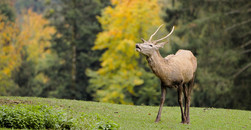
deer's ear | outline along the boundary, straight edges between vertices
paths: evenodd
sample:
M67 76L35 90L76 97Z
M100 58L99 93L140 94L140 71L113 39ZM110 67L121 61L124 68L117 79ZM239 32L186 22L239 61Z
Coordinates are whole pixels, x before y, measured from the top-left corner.
M167 40L166 42L162 42L157 44L158 45L154 45L158 48L163 48L166 43L168 43Z
M145 41L142 37L141 39L145 44L146 41L146 39Z

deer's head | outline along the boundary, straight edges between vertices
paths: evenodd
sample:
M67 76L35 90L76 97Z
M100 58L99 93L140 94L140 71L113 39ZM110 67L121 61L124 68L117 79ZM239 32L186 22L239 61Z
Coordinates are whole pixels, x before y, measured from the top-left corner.
M174 26L172 29L170 33L164 37L160 39L152 41L153 36L156 34L161 27L163 25L159 26L157 30L151 35L148 41L147 41L142 38L141 39L143 42L144 43L136 44L136 51L137 51L146 56L151 56L154 52L158 51L158 49L164 46L167 42L167 41L159 43L157 43L165 39L171 35L174 30Z

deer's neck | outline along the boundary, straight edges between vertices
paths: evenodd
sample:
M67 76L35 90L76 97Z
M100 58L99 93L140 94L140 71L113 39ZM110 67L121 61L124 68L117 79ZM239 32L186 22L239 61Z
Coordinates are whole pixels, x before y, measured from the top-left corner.
M155 75L159 77L159 78L162 77L164 71L163 67L166 61L165 60L160 54L159 51L156 51L154 54L146 58L150 67Z

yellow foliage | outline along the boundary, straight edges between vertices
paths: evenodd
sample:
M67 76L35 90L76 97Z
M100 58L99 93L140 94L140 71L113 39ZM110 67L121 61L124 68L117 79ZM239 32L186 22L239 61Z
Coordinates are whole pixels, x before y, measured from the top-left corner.
M19 37L21 38L25 38L25 45L27 48L28 56L28 60L32 60L36 62L40 59L38 58L42 58L50 51L45 51L45 47L46 48L50 47L50 41L52 34L54 34L56 32L55 28L50 26L45 26L49 24L49 21L43 18L44 17L40 14L35 13L30 10L28 10L27 14L24 15L22 24L21 25L22 28Z
M12 71L20 66L21 60L21 56L24 51L27 51L28 56L28 60L32 60L36 62L40 59L45 57L46 53L49 53L49 51L45 51L45 48L50 47L50 43L51 35L55 33L55 28L48 26L49 22L49 21L43 18L42 15L38 14L35 13L30 10L28 10L27 14L25 14L22 20L18 19L16 23L10 22L11 21L4 22L5 17L0 15L0 71L0 80L2 79L1 77L10 77ZM46 78L43 78L43 82L46 82ZM19 24L18 21L23 21ZM26 50L23 50L25 46Z
M10 77L11 75L11 71L18 67L20 64L20 51L16 48L19 48L21 44L21 43L16 41L16 39L18 35L19 29L16 24L9 21L4 21L5 17L1 15L0 16L0 60L1 58L0 65L0 74L3 74L0 77Z
M47 83L49 79L47 76L42 73L41 73L37 75L36 75L35 79L38 81L42 82L43 83Z
M97 77L93 77L93 86L101 84L104 88L96 93L99 101L107 102L124 103L130 104L132 102L124 100L126 97L124 93L127 92L134 94L133 90L134 86L143 84L143 80L139 78L142 74L138 66L139 54L135 50L135 46L136 42L139 42L140 38L145 38L149 29L154 26L158 26L163 23L159 16L160 8L158 4L158 0L111 0L113 7L106 7L100 17L97 17L102 26L104 31L98 34L95 43L94 50L98 50L107 49L103 54L100 59L102 68L97 71L98 76L103 77L107 77L105 81L101 78ZM112 91L114 86L119 86L116 90Z

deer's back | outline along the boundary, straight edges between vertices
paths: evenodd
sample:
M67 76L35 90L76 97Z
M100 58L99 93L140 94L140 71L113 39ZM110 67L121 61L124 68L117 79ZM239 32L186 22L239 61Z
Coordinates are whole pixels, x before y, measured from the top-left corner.
M183 64L185 64L190 62L192 65L193 73L196 71L197 67L197 59L196 58L191 51L187 50L183 50L181 49L177 51L175 55L178 59L181 59L186 61L187 62Z
M189 82L193 77L195 70L196 72L197 65L197 61L195 57L192 53L191 51L187 50L178 50L175 55L170 55L165 58L167 61L167 69L166 67L168 74L167 73L169 82L170 81L185 82Z

